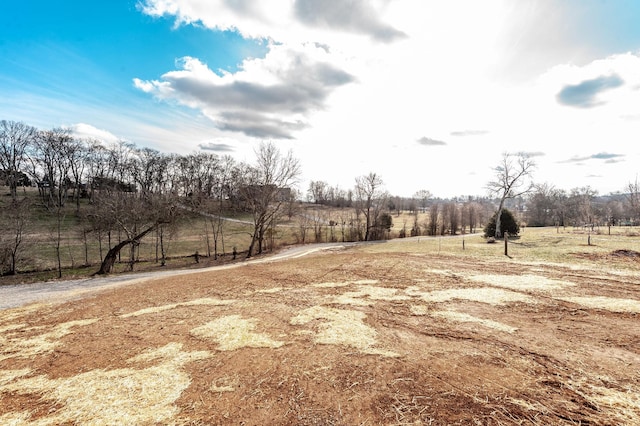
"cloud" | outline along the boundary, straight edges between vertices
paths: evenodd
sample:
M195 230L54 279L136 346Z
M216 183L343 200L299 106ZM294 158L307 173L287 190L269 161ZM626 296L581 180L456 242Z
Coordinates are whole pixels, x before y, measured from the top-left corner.
M76 137L82 139L95 139L107 143L113 143L122 140L107 130L99 129L89 124L83 123L78 123L67 127L72 133Z
M419 139L418 138L417 143L424 146L443 146L447 145L447 143L442 141L433 139L427 137L423 137Z
M463 131L453 131L449 134L452 136L460 137L473 136L479 136L484 135L489 133L489 131L485 130L465 130Z
M581 164L585 161L592 160L605 160L604 163L616 163L624 160L625 154L615 154L602 152L588 156L583 156L581 157L575 156L569 159L561 161L560 163L574 163Z
M135 87L162 100L173 101L202 111L204 115L211 119L220 130L238 132L254 137L262 138L291 139L294 132L308 127L307 118L314 112L324 109L328 97L334 90L355 80L352 75L326 61L327 52L321 47L311 44L298 48L294 48L281 45L273 45L265 58L245 60L237 73L221 71L219 76L198 59L189 57L182 58L178 64L182 69L165 73L160 80L145 81L134 78Z
M207 0L142 0L137 7L145 14L156 17L174 16L177 25L190 24L202 25L210 29L237 31L246 38L260 38L276 40L282 43L306 41L320 41L334 31L366 36L380 42L390 42L407 37L403 32L384 22L381 16L386 2L373 2L365 0L323 0L296 0L292 1L272 0Z
M201 150L217 152L232 152L235 150L233 146L229 144L223 143L210 142L206 142L198 145L198 146Z
M532 158L537 157L541 157L546 156L546 153L538 151L528 151L526 152L519 152L518 154L522 155L526 157Z
M368 35L376 41L390 42L407 37L404 33L382 22L373 6L370 2L362 0L353 0L349 1L339 0L326 0L322 1L312 0L297 0L294 4L294 14L298 20L313 27L325 28Z
M556 97L560 104L582 108L591 108L604 103L596 100L597 95L604 91L622 86L625 81L615 73L609 76L601 76L593 79L585 80L578 84L574 85L567 85L563 87Z

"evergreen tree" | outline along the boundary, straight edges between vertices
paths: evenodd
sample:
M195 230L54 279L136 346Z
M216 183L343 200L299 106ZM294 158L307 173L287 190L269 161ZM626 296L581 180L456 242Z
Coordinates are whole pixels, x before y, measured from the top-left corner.
M503 209L500 218L500 228L501 232L500 235L504 235L506 231L510 236L514 236L518 235L520 228L513 214L507 209ZM490 237L495 235L496 225L496 220L497 212L490 220L486 225L484 229L484 237Z

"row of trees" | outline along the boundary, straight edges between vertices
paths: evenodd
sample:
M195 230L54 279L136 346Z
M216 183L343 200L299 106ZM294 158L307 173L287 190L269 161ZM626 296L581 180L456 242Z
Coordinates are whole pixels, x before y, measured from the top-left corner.
M500 236L500 211L506 207L531 226L607 223L617 223L640 218L640 187L630 183L626 197L598 199L595 192L587 187L565 192L548 185L534 186L530 178L535 166L528 156L505 154L496 168L495 179L487 185L493 197L437 200L425 189L408 198L393 196L386 191L381 177L374 172L357 177L353 188L345 190L322 181L311 181L307 193L307 200L330 210L331 214L324 214L322 209L302 211L298 202L302 196L295 188L301 173L300 164L290 153L283 154L271 143L261 143L256 151L256 161L251 164L236 161L231 157L200 152L185 155L169 154L123 142L108 145L100 141L76 138L66 129L39 130L23 123L3 120L0 124L0 179L8 186L10 198L1 211L0 262L5 273L14 273L33 210L33 199L25 196L27 186L34 185L38 188L38 207L45 211L53 228L58 269L61 275L61 243L70 210L86 243L92 237L98 244L102 261L98 273L109 273L124 247L129 247L129 262L131 269L137 258L136 250L143 238L153 233L157 242L156 256L164 265L166 252L164 241L179 217L189 210L203 216L208 222L205 235L208 255L218 256L220 245L225 252L224 217L231 212L249 213L252 220L247 256L262 252L276 233L276 228L283 217L296 218L298 241L317 241L364 241L389 238L394 216L409 211L413 216L402 215L402 228L398 236L438 235L474 232L492 217L497 217L496 237Z
M262 252L268 228L275 225L285 206L295 199L295 192L287 189L294 186L300 174L299 162L290 154L283 154L272 144L260 144L255 164L236 162L233 158L200 152L186 155L166 154L124 142L107 145L99 141L76 138L66 129L39 130L23 123L3 120L0 124L0 176L9 189L10 200L4 200L1 214L3 223L0 239L0 255L5 273L15 273L26 233L35 222L29 219L34 207L44 210L47 224L55 224L56 241L55 245L60 275L61 271L61 242L70 210L74 212L74 221L80 227L85 239L93 237L97 240L103 260L98 273L109 273L122 249L129 246L131 268L136 258L136 248L144 237L153 232L159 235L161 257L164 261L163 235L184 212L192 210L209 218L212 232L207 235L207 246L212 242L217 257L217 244L222 237L222 216L231 210L251 213L253 224L248 256ZM33 184L38 188L38 202L27 196L27 187Z
M282 218L294 216L299 195L295 189L301 172L299 162L289 153L283 154L272 143L262 143L256 150L256 161L251 164L236 161L231 157L200 152L185 155L169 154L123 142L108 145L98 140L76 138L66 129L39 130L23 123L3 120L0 124L0 177L9 189L10 201L3 200L2 217L3 226L0 235L0 262L3 266L3 273L15 273L27 232L32 231L37 221L32 217L35 210L44 212L46 225L53 226L54 242L59 274L62 270L61 242L69 232L68 225L71 221L85 240L85 263L89 263L86 246L91 239L97 242L102 260L98 274L109 273L125 247L129 248L128 260L131 269L138 258L141 239L155 233L157 243L156 256L163 265L165 261L165 239L172 231L173 224L186 212L194 212L206 218L210 223L206 234L207 253L217 257L219 243L224 253L224 217L237 211L251 216L250 242L247 251L247 257L262 253ZM393 221L388 214L384 214L389 196L383 189L383 183L379 176L373 173L357 178L355 187L348 191L348 205L352 207L353 215L341 222L343 239L354 240L370 240L387 237ZM32 185L38 188L38 199L27 196L27 187Z
M634 183L630 184L623 193L600 196L597 191L588 186L575 188L568 191L556 188L552 184L545 183L536 186L527 199L522 201L526 209L525 219L529 226L578 226L591 225L595 226L608 225L637 225L640 221L640 188Z

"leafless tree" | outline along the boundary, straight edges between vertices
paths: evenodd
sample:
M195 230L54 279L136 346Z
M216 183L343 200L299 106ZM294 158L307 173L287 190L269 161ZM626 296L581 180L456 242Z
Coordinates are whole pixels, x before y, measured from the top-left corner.
M496 215L496 225L495 238L501 238L501 227L500 220L505 201L508 199L519 197L529 192L533 189L533 184L530 179L536 165L529 155L522 153L515 154L504 153L500 164L494 168L495 174L495 180L489 182L487 186L490 192L499 198L499 203Z
M24 163L26 159L26 153L30 145L33 143L38 130L21 122L1 120L0 123L0 166L6 178L11 194L13 200L17 200L17 188L19 181L20 174Z
M256 151L257 160L255 165L249 169L246 181L242 188L242 196L251 211L253 218L253 229L247 257L252 257L257 243L257 252L262 253L265 236L268 228L273 227L287 202L290 197L290 189L297 181L301 172L299 161L293 157L292 151L283 156L273 143L261 143Z
M433 203L430 207L429 211L427 227L427 235L433 236L437 235L438 226L439 220L439 214L440 208L438 203Z
M327 200L327 194L329 186L326 182L322 181L311 181L307 193L307 197L311 200L316 204L325 204Z
M92 206L95 217L99 223L104 219L105 223L111 222L113 227L122 232L124 237L109 249L102 261L100 268L95 274L107 274L111 272L121 250L127 246L131 246L130 267L133 259L135 249L142 239L151 232L156 230L160 225L173 223L176 219L179 212L175 200L171 197L165 197L160 195L151 197L138 197L133 193L118 191L105 191L97 195Z
M629 182L626 189L626 200L630 211L632 215L632 219L635 223L640 217L640 185L636 176L635 182Z
M450 202L445 204L444 208L444 212L449 226L449 231L451 235L456 235L460 220L460 211L456 202Z
M574 226L581 225L586 225L595 226L597 221L597 215L594 209L593 200L597 195L597 191L588 186L577 188L571 189L567 202L567 215L572 219Z
M373 228L378 225L378 220L386 204L389 195L382 189L383 183L382 179L376 173L370 172L369 174L356 178L355 193L355 205L357 216L363 215L365 220L364 227L364 240L369 241L371 237Z
M432 198L432 194L427 190L423 189L418 191L414 194L414 198L418 200L419 205L422 211L425 211L428 204L428 200Z
M25 242L26 232L29 226L32 222L30 216L31 207L29 198L26 198L14 200L0 209L0 220L3 225L0 235L0 275L13 275L17 273L17 264L20 259L25 247Z

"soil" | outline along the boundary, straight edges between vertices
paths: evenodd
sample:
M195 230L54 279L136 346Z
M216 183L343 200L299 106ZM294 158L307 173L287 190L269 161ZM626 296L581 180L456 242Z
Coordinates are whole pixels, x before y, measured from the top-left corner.
M431 254L371 253L350 249L323 252L291 260L139 281L129 285L86 294L80 300L34 305L0 311L0 424L80 424L391 425L398 424L463 425L597 425L640 424L640 275L595 265L591 268L517 263L506 258L494 261Z

